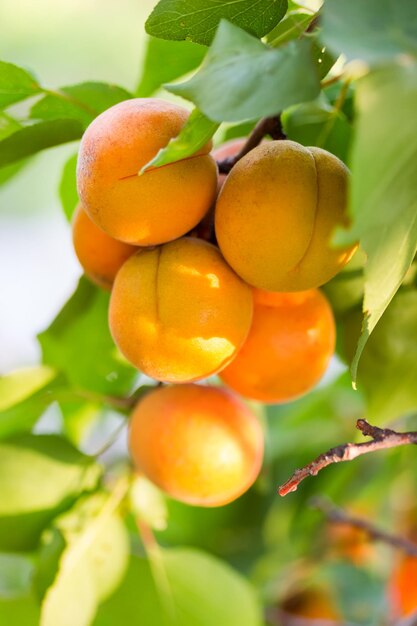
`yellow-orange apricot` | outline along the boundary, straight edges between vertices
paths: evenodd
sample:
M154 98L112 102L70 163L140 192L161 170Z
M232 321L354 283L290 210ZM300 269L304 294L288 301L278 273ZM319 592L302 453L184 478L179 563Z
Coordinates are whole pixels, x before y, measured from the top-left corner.
M137 247L124 243L109 236L97 226L89 217L80 204L76 210L72 224L72 232L74 248L79 261L85 273L93 282L106 289L110 290L116 275L122 265L133 252L137 251Z
M323 294L319 290L291 293L270 293L254 289L254 311L252 325L248 336L243 346L234 359L220 374L222 381L243 396L269 403L289 401L307 392L319 381L326 369L335 347L335 324L331 308Z
M174 137L178 135L188 116L188 112L177 105L153 98L138 98L119 103L99 115L88 127L81 141L77 167L77 183L79 195L84 208L97 225L114 238L136 245L155 245L178 238L193 228L202 218L211 205L216 195L217 169L214 160L209 153L212 145L210 141L191 157L162 167L149 170L139 176L138 172L147 163Z
M263 433L257 418L234 394L221 388L189 384L178 386L162 387L150 392L139 402L132 415L129 434L129 447L136 468L172 497L190 504L209 507L227 504L241 495L253 484L261 468L263 453Z
M331 246L331 238L334 227L348 225L346 209L347 168L338 158L326 151L318 148L305 148L294 141L269 141L250 151L231 170L217 200L215 214L216 235L221 250L226 260L237 273L251 285L272 291L300 291L316 287L326 282L344 266L353 254L356 246L335 250Z
M172 382L186 382L203 378L215 373L229 363L243 343L249 331L252 317L253 303L252 291L233 271L227 264L216 247L204 241L188 237L177 240L153 249L143 249L129 258L118 273L112 291L109 316L110 330L117 345L127 359L146 374L158 380Z

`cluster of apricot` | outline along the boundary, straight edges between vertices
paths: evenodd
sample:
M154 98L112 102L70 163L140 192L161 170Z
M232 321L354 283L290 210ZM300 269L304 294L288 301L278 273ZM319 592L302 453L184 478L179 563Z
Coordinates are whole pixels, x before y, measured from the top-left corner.
M239 397L223 387L192 384L215 374L241 396L266 402L283 402L307 392L321 377L334 350L335 332L332 312L324 296L316 288L337 273L352 255L353 249L334 250L329 243L334 226L345 224L347 169L336 157L319 148L306 148L292 141L267 141L251 151L234 166L226 180L220 181L215 160L237 152L242 142L232 142L211 153L211 141L190 157L138 175L141 169L179 132L189 116L184 108L158 99L132 99L119 104L99 115L87 129L81 142L77 170L77 181L80 204L73 223L74 247L87 276L100 285L111 290L109 326L116 345L131 364L157 381L178 385L157 388L144 397L135 409L131 420L130 446L135 466L172 496L192 504L212 506L228 503L246 490L259 474L263 450L262 430L256 418ZM205 223L214 212L216 245L198 237L200 223Z

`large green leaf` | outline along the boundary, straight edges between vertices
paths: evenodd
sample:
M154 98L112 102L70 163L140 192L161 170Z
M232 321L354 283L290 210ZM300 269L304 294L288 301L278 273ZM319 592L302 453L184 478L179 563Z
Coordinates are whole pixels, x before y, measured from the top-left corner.
M94 460L82 454L64 439L55 435L20 435L0 443L0 550L28 550L35 547L44 528L57 513L70 507L80 494L95 488L101 475L101 469Z
M287 8L287 0L228 0L220 2L207 2L207 0L160 0L146 22L145 27L148 34L164 39L185 40L207 45L211 43L219 22L224 19L258 37L262 37L272 30L275 26L285 15Z
M209 119L197 109L194 109L177 137L171 139L167 146L159 151L156 156L141 169L141 174L151 167L160 167L191 156L203 147L212 137L219 126L218 122L214 122Z
M188 73L197 67L201 62L207 50L204 46L187 41L169 41L152 37L148 37L145 59L142 72L138 86L136 90L136 95L142 97L146 97L151 95L161 87L163 83L174 80Z
M21 626L39 626L39 608L32 593L15 599L0 600L0 624L4 625L15 624Z
M63 168L59 188L59 194L64 213L68 220L71 220L72 216L79 201L76 182L76 177L77 153L68 159Z
M19 129L0 141L0 168L32 155L40 151L54 146L73 141L80 138L83 132L83 126L78 120L72 119L55 119L55 120L39 122Z
M93 626L112 626L116 622L133 626L203 626L261 626L262 622L259 603L253 588L243 577L219 560L200 551L189 549L162 550L159 577L154 583L148 562L143 559L133 558L125 581L112 598L100 608ZM225 597L235 601L224 602ZM142 591L139 599L137 590Z
M0 108L3 108L41 92L41 88L33 76L28 71L10 63L0 61Z
M64 384L62 377L57 376L57 371L47 366L35 366L35 367L18 370L0 378L0 440L13 434L30 430L47 407L54 399L53 393Z
M417 147L417 64L401 66L394 66L371 73L359 81L357 87L357 105L358 119L351 161L352 172L351 211L353 222L350 232L337 236L339 242L359 239L362 247L368 258L365 270L364 323L355 358L352 363L352 375L355 380L360 356L368 338L402 281L412 261L417 249L417 179L416 175Z
M48 93L32 107L30 115L33 119L49 120L70 118L80 121L85 128L97 115L114 105L122 101L134 97L128 91L116 85L98 82L87 82L63 87L57 91Z
M131 391L138 372L120 357L112 340L108 326L108 307L109 295L89 283L86 279L82 278L75 292L48 329L39 335L44 363L54 367L64 373L69 382L76 388L104 395L124 395ZM94 400L93 395L87 399Z
M353 59L362 59L370 63L383 62L407 53L417 56L417 10L414 2L393 0L332 0L325 3L322 12L321 24L322 28L321 37L324 43L336 52L345 54L348 60Z
M41 554L40 569L47 568L42 574L42 580L47 580L52 575L52 582L46 592L42 606L40 626L64 626L68 625L87 626L91 623L99 603L111 596L125 576L130 552L129 538L123 522L115 510L119 504L112 505L112 494L105 496L99 494L79 503L74 509L57 520L56 527L64 542L60 546L55 536L50 534L55 554L59 559L51 558L47 542ZM48 566L57 567L57 571L47 571ZM42 557L46 550L47 557L46 562Z
M380 423L417 410L417 291L403 289L395 296L369 340L363 352L358 371L358 388L363 391L367 401L366 413L371 421ZM345 321L345 349L349 352L360 330L360 316L354 312Z
M276 114L291 105L310 100L317 96L320 89L318 76L313 58L311 42L306 40L293 41L277 49L272 49L241 29L223 20L219 27L212 45L199 72L187 82L165 86L169 91L194 102L199 109L211 119L217 121L238 121Z

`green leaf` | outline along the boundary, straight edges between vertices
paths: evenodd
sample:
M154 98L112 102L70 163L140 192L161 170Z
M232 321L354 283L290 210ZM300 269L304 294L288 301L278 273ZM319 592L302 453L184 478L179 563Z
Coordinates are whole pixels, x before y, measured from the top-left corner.
M288 12L285 17L266 37L266 42L273 47L276 47L291 40L299 37L307 28L316 15L315 13L308 13L304 11L296 10Z
M148 562L143 559L132 558L130 567L124 582L109 601L101 606L93 626L113 626L115 622L132 626L150 626L156 624L163 626L248 626L261 626L262 622L259 603L253 588L243 577L223 562L202 552L191 549L171 549L161 551L160 573L161 578L154 582ZM238 598L238 601L225 602L224 598ZM138 603L137 589L141 589L141 597ZM162 588L162 579L167 584Z
M21 128L21 124L15 119L3 112L0 112L0 141L15 132ZM0 185L1 185L7 182L17 174L26 165L28 161L20 161L20 162L11 164L11 165L0 168Z
M58 377L56 371L47 366L35 366L35 367L18 370L0 378L0 440L17 433L31 430L48 405L54 400L53 393L64 384L63 378Z
M13 599L1 600L0 598L0 623L5 625L14 624L21 626L39 626L39 608L32 593L25 596Z
M64 212L64 213L68 220L71 220L72 216L79 201L76 183L76 167L78 154L76 153L68 159L64 166L59 186L59 195Z
M3 108L37 94L41 91L41 87L29 72L11 63L0 61L0 108Z
M188 73L197 67L203 59L206 52L206 48L200 45L187 41L178 42L165 40L152 37L148 37L147 45L142 74L135 94L140 97L146 97L151 95L161 87L166 82L174 80Z
M381 423L417 410L417 390L415 382L417 378L417 291L403 289L395 296L369 340L363 352L358 372L358 389L363 391L367 402L366 413L370 421ZM358 314L352 313L345 322L344 338L347 351L360 332L360 319Z
M16 597L24 595L30 591L34 566L31 558L25 555L9 553L0 553L0 598L4 599Z
M73 510L56 519L56 526L64 542L64 549L60 546L52 533L50 537L54 554L59 557L57 563L56 558L47 558L46 563L40 559L40 569L47 569L41 574L44 581L49 577L47 566L58 568L43 600L40 626L63 626L74 624L78 626L87 626L91 623L99 603L111 596L124 577L128 564L130 548L127 531L122 520L116 512L118 501L113 506L112 495L98 494L78 503ZM48 557L48 543L45 547Z
M367 340L401 283L412 261L417 249L417 181L416 177L417 147L417 65L395 66L374 72L357 82L357 108L358 118L351 160L352 177L351 200L352 228L347 234L340 233L336 238L339 243L359 239L362 247L368 258L365 270L364 322L363 330L352 366L352 378L356 379L358 362Z
M348 60L355 59L360 59L372 64L388 61L403 54L417 55L417 12L414 2L399 2L395 0L352 0L333 0L324 4L321 22L322 31L320 37L334 51L345 54Z
M32 107L30 114L31 119L40 119L45 121L59 119L74 119L80 121L84 128L96 117L102 112L114 105L120 102L133 97L129 92L122 88L115 85L98 82L88 82L75 85L63 87L57 91L48 93Z
M108 309L109 295L90 284L86 279L82 278L75 292L48 329L39 335L39 341L41 345L44 363L50 365L63 372L72 386L105 395L124 395L131 391L138 372L119 356L110 334L108 326Z
M142 174L152 167L159 167L184 159L193 155L205 145L212 137L220 124L212 121L197 109L194 109L177 137L170 140L166 147L160 150L152 160L142 167L139 174Z
M275 26L285 15L287 8L287 0L262 0L255 2L251 0L230 0L222 2L208 2L205 0L160 0L147 20L145 26L147 33L161 39L185 40L207 45L211 43L217 27L223 18L257 37L262 37L272 30Z
M312 45L310 41L304 40L293 41L278 49L271 49L255 38L228 22L222 20L213 43L199 72L187 82L165 86L168 90L193 102L209 118L216 121L238 121L276 114L291 105L316 98L320 90L319 82L312 55Z
M10 135L0 141L0 168L15 162L40 151L54 146L73 141L80 138L83 132L83 127L79 121L70 119L45 121L20 128Z
M42 530L59 512L69 508L81 493L95 489L101 474L101 468L90 458L81 453L61 437L53 435L20 435L0 443L0 551L29 550L36 547Z
M285 132L288 138L307 146L316 146L321 147L336 155L346 163L354 131L343 113L330 106L324 97L317 101L293 106L285 111L282 118Z

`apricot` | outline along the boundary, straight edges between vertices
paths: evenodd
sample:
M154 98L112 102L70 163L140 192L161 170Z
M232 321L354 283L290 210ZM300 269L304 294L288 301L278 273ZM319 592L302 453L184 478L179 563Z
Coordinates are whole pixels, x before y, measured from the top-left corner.
M403 617L413 614L417 609L417 558L406 555L399 560L389 580L388 595L390 602L390 606L393 613L393 617L397 619Z
M74 248L79 261L86 275L95 283L101 287L110 290L117 272L123 264L138 248L117 240L109 236L94 223L83 209L80 204L76 210L72 224L72 232Z
M111 295L109 318L110 329L116 344L129 361L146 374L160 381L185 382L200 379L215 373L228 364L243 343L249 331L252 317L253 303L252 291L233 271L226 263L216 247L202 240L186 237L153 249L142 249L127 260L117 275Z
M138 98L119 103L99 115L86 130L81 142L77 166L77 181L78 191L82 204L93 221L111 236L125 242L142 246L159 244L178 238L193 228L203 217L215 198L217 182L217 167L210 153L211 141L191 157L162 167L149 170L139 176L138 172L147 163L174 137L178 135L188 116L188 111L177 105L153 98Z
M294 141L268 141L249 152L231 170L217 200L215 214L215 226L218 243L226 260L243 279L253 286L272 291L300 291L317 287L330 279L347 263L356 249L356 245L341 249L331 248L331 237L335 227L349 225L346 210L346 193L348 178L348 169L337 157L319 148L305 148Z
M236 499L252 485L260 471L263 454L263 433L256 416L232 393L222 388L189 384L178 386L162 387L150 392L138 403L131 417L129 436L129 447L136 468L172 497L189 504L210 507L224 505Z
M284 402L291 400L309 391L320 379L325 372L335 347L335 324L331 308L323 294L317 290L293 293L276 293L254 290L254 308L253 321L248 337L235 358L220 374L221 380L234 390L246 397L269 403Z

